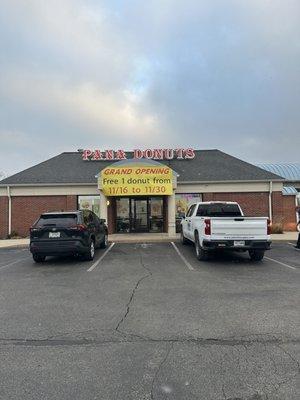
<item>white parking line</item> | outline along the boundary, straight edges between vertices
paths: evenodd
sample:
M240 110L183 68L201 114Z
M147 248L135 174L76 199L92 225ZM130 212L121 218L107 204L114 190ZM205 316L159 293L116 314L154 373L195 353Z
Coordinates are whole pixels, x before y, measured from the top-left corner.
M109 247L97 261L88 269L87 268L87 272L89 272L93 271L96 266L101 262L106 255L112 248L115 244L114 241Z
M15 264L16 264L21 261L29 259L31 257L25 257L27 258L22 258L14 261L2 266L0 266L0 270L7 268Z
M192 266L186 259L183 255L179 250L177 246L176 246L174 242L171 242L172 245L175 250L179 256L182 260L189 270L193 271L195 270Z
M294 250L299 251L300 251L300 249L295 247L295 243L288 242L288 244L294 247Z
M295 270L296 270L298 269L294 267L279 261L265 256L264 258L268 260L272 261L281 265L288 268Z

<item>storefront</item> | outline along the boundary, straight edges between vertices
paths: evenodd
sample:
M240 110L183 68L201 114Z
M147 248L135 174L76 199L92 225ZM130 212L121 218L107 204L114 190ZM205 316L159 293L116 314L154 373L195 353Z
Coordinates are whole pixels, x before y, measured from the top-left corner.
M90 209L107 221L110 233L165 233L172 236L179 231L181 219L191 202L200 201L236 201L240 203L246 215L265 216L293 230L297 221L292 199L282 195L284 179L280 176L231 156L218 150L181 149L138 149L128 152L121 150L84 150L63 153L44 162L12 176L0 182L0 239L12 234L27 236L29 228L42 212L62 210Z

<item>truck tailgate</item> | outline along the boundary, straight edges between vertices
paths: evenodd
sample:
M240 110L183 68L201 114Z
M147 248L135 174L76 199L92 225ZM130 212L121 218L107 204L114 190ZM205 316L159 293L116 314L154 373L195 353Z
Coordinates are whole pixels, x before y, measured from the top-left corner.
M225 218L211 217L211 239L248 239L267 240L267 218L261 217L262 218L249 217Z

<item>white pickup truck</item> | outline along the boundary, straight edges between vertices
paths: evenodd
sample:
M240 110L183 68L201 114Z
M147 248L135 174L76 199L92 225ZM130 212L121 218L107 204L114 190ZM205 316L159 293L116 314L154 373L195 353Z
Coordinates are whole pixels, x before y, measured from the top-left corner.
M270 220L266 217L245 217L241 208L238 203L232 202L200 202L192 204L189 208L186 215L181 222L181 240L184 245L192 241L195 245L196 255L198 259L204 261L208 259L211 252L220 250L248 251L251 259L255 261L259 261L263 259L265 251L269 249L271 244L270 229Z

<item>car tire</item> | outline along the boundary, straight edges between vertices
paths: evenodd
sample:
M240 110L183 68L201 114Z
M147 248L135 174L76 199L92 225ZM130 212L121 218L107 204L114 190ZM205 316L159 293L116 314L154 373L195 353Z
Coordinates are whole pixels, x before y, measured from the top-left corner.
M45 261L46 257L44 256L39 255L35 254L31 255L33 256L33 260L37 263L41 263Z
M202 248L200 244L198 234L196 234L195 237L195 246L196 256L199 261L207 261L209 259L209 255L208 251L207 251L203 249Z
M103 239L101 243L100 244L100 248L104 249L107 248L108 244L108 234L106 231Z
M85 256L85 260L88 261L92 261L94 259L95 251L95 241L92 239L91 238L89 245L88 251L86 255Z
M182 230L181 229L180 238L181 242L183 245L187 245L189 243L188 239L186 239L184 235Z
M249 255L251 260L254 261L259 262L257 261L262 261L264 257L265 251L263 250L249 250Z

